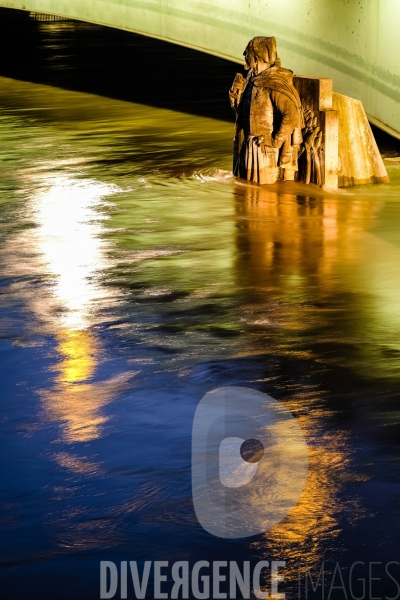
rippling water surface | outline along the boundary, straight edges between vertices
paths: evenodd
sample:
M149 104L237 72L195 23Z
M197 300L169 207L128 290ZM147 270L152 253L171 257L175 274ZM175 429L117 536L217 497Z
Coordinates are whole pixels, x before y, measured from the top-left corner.
M391 150L387 165L392 184L350 188L334 194L291 183L265 187L247 185L231 178L232 122L211 118L213 105L197 114L120 100L2 76L0 83L1 234L0 265L2 512L1 557L6 598L99 598L99 560L237 560L286 560L286 597L295 598L298 560L318 570L323 559L331 571L338 560L345 574L354 561L397 561L399 556L400 374L400 164ZM214 386L241 385L267 392L279 400L296 416L309 444L310 471L307 485L299 504L286 519L268 533L245 540L227 541L209 536L196 521L191 498L190 451L192 416L201 397ZM63 40L73 27L65 23L39 26L43 39ZM377 595L395 596L396 586L387 578L376 584Z

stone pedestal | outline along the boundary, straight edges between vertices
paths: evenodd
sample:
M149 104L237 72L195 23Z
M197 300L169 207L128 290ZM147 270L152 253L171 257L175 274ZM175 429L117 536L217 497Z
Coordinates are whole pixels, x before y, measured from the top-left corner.
M332 79L301 76L295 76L293 82L299 94L304 111L311 111L313 119L313 127L319 127L322 132L322 140L319 148L313 150L315 156L318 152L318 159L321 166L321 176L317 178L316 173L311 173L310 183L315 183L326 189L371 183L389 183L388 176L363 107L362 102L332 91ZM300 162L299 180L307 181L305 173L307 158L303 152Z
M338 169L339 165L338 156L338 114L336 110L333 110L332 87L332 79L301 76L295 76L293 82L300 96L304 112L310 110L314 115L315 124L322 130L322 142L319 151L321 165L322 181L318 182L315 176L311 178L311 183L318 183L324 188L336 189L338 186ZM300 172L300 177L304 180L304 175Z
M364 184L379 183L389 183L389 178L366 115L361 101L333 92L333 108L337 111L339 120L339 154L338 183L340 187Z

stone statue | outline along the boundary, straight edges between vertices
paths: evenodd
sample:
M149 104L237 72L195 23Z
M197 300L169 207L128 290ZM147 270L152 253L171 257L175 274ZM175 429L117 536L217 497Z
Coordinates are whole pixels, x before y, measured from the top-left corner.
M241 74L237 74L229 92L231 105L236 114L236 132L234 144L234 160L233 171L236 176L258 183L275 183L278 179L294 180L298 167L298 153L302 142L303 114L299 95L293 84L293 72L287 69L281 68L276 49L276 41L274 37L255 37L249 42L244 53L245 59L245 69L249 71L246 80Z
M238 177L261 184L274 183L278 180L295 180L332 190L338 187L372 183L389 183L388 176L361 102L333 91L331 78L294 75L292 71L281 67L276 48L275 37L255 37L248 44L244 53L248 77L237 73L229 93L231 105L236 114L236 133L234 141L234 154L233 173Z

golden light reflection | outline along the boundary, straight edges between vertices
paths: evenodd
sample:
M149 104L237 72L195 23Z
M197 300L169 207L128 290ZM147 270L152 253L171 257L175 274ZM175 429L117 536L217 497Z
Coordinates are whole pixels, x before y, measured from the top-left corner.
M48 322L48 329L56 340L55 356L60 360L51 368L56 374L53 387L40 391L49 418L60 423L64 440L69 442L88 441L100 437L107 418L101 409L124 388L128 377L117 377L101 382L94 381L101 359L101 350L98 339L90 330L95 318L94 308L102 301L107 303L110 299L110 292L104 290L98 280L98 273L108 265L106 242L101 238L103 216L99 209L105 203L105 198L120 190L117 186L104 184L91 179L79 179L64 175L52 175L55 169L65 165L56 161L43 167L44 176L34 168L23 175L29 180L34 179L36 194L32 202L32 215L37 227L32 231L30 243L40 257L41 271L45 271L50 282L50 294L45 298L32 299L32 303L42 320Z
M86 330L67 330L60 332L57 336L58 341L57 350L63 357L61 361L57 366L59 373L57 380L58 383L76 383L88 380L93 376L96 364L96 355L97 349L93 339Z
M237 240L238 256L236 266L241 285L255 290L255 298L244 307L243 318L247 324L259 328L259 335L253 334L254 348L246 348L246 356L267 351L265 329L272 326L280 337L274 345L283 355L311 361L315 358L312 348L298 348L293 342L293 331L306 330L324 323L324 317L312 305L314 300L330 298L338 287L337 280L341 279L340 290L348 271L351 276L363 259L362 242L372 224L380 203L377 199L364 201L347 197L324 197L323 193L317 191L315 197L304 195L304 191L291 184L278 190L259 186L244 186L238 190L236 207L238 221ZM338 497L345 481L359 480L360 476L349 471L349 445L345 435L326 424L330 413L321 406L321 391L315 390L307 393L303 392L285 400L285 407L294 414L306 438L309 451L309 472L305 489L297 505L284 520L264 535L262 539L252 543L252 547L263 558L277 557L289 558L285 572L286 578L296 582L298 575L298 562L307 562L311 568L319 566L324 552L335 546L344 512L354 521L362 515L357 502L344 506ZM267 301L263 303L259 293L265 290Z
M102 433L102 427L108 420L102 412L102 408L111 401L127 387L131 378L134 373L125 373L111 378L105 381L92 382L95 371L100 359L100 351L97 339L87 330L63 330L57 336L57 351L60 355L60 360L53 368L57 373L54 386L47 390L42 390L41 395L44 401L49 418L61 423L64 440L68 442L82 442L92 440L100 437Z
M269 556L279 556L288 558L287 568L285 574L288 580L296 581L298 576L298 563L307 563L311 569L319 567L323 553L336 547L336 539L341 530L340 522L343 518L343 509L348 514L348 519L353 521L361 517L361 511L355 499L351 506L342 507L338 495L344 481L356 480L360 477L348 472L348 454L347 441L343 434L339 435L335 432L324 432L323 439L319 439L320 427L320 415L314 416L311 402L310 415L298 417L297 421L306 437L309 453L309 466L307 482L303 493L297 505L283 521L266 533L261 540L253 543L252 547L263 554L267 548ZM284 405L292 412L301 409L300 402L289 402Z
M364 514L355 497L345 502L340 497L340 492L346 484L368 479L366 475L360 475L351 471L350 462L349 441L346 434L326 425L327 410L317 408L320 401L319 394L314 392L295 395L285 402L285 408L297 416L297 421L306 439L308 447L308 475L304 490L297 504L286 518L254 541L250 541L250 548L256 557L268 560L272 558L286 561L285 581L297 584L299 572L299 563L303 564L307 563L312 573L318 573L324 554L337 551L338 537L343 527L343 522L352 523L361 518ZM258 509L260 515L269 513L271 499L267 489L264 498L252 488L245 500ZM282 489L294 490L293 479L297 476L295 467ZM276 502L278 507L285 493L276 496ZM284 424L281 431L284 435Z
M324 342L333 344L347 342L357 347L357 356L352 356L352 367L363 376L400 378L400 370L396 357L400 349L398 332L400 328L400 246L385 240L384 235L375 234L377 222L382 226L381 214L385 201L378 195L360 191L329 195L318 189L312 189L312 193L299 184L288 182L279 186L238 186L236 192L237 236L237 253L236 270L240 286L259 291L252 306L250 302L241 319L251 326L280 326L283 341L285 331L304 331L321 326L325 333ZM328 314L340 309L342 318L342 331L329 326ZM268 306L262 302L262 289L269 301L276 298L269 322ZM317 310L315 302L320 304L322 310Z
M104 381L96 382L63 381L52 388L46 390L42 390L41 395L44 401L50 419L60 422L64 440L71 443L88 441L101 437L103 425L107 422L108 418L102 413L102 409L127 387L132 374L123 374ZM88 364L83 364L81 369L72 371L67 363L68 359L64 361L63 369L57 379L62 379L74 372L80 376L85 373ZM76 369L76 363L72 369Z
M240 233L245 239L244 243L247 251L246 261L256 284L271 283L271 275L279 275L283 272L295 281L292 277L297 277L300 283L303 276L309 273L318 275L321 285L328 289L331 285L330 275L335 264L339 262L346 265L359 261L359 239L371 225L374 217L381 204L380 200L356 200L351 197L325 197L320 190L313 190L314 196L305 195L306 190L298 184L287 182L284 187L270 186L273 190L260 186L247 186L237 190L237 215L240 220ZM268 272L268 279L260 280ZM280 283L285 286L285 280L280 279Z
M41 392L46 404L47 410L52 420L56 420L61 423L65 439L70 442L94 440L100 436L101 427L107 419L101 414L101 408L113 398L113 391L106 387L93 384L89 382L93 375L97 364L97 352L96 341L87 330L65 330L57 334L57 351L60 356L60 361L54 366L54 370L58 372L54 387Z

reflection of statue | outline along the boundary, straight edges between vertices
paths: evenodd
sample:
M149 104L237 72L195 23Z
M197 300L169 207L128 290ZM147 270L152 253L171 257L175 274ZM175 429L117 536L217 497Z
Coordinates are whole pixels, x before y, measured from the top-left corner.
M293 71L281 68L276 49L276 41L274 37L256 37L250 41L244 53L248 75L246 80L241 74L237 74L229 93L231 105L237 115L233 174L246 179L260 183L274 183L278 179L293 180L298 167L297 161L299 147L302 141L301 130L304 125L299 95L293 85ZM241 131L244 135L244 140L240 148Z

